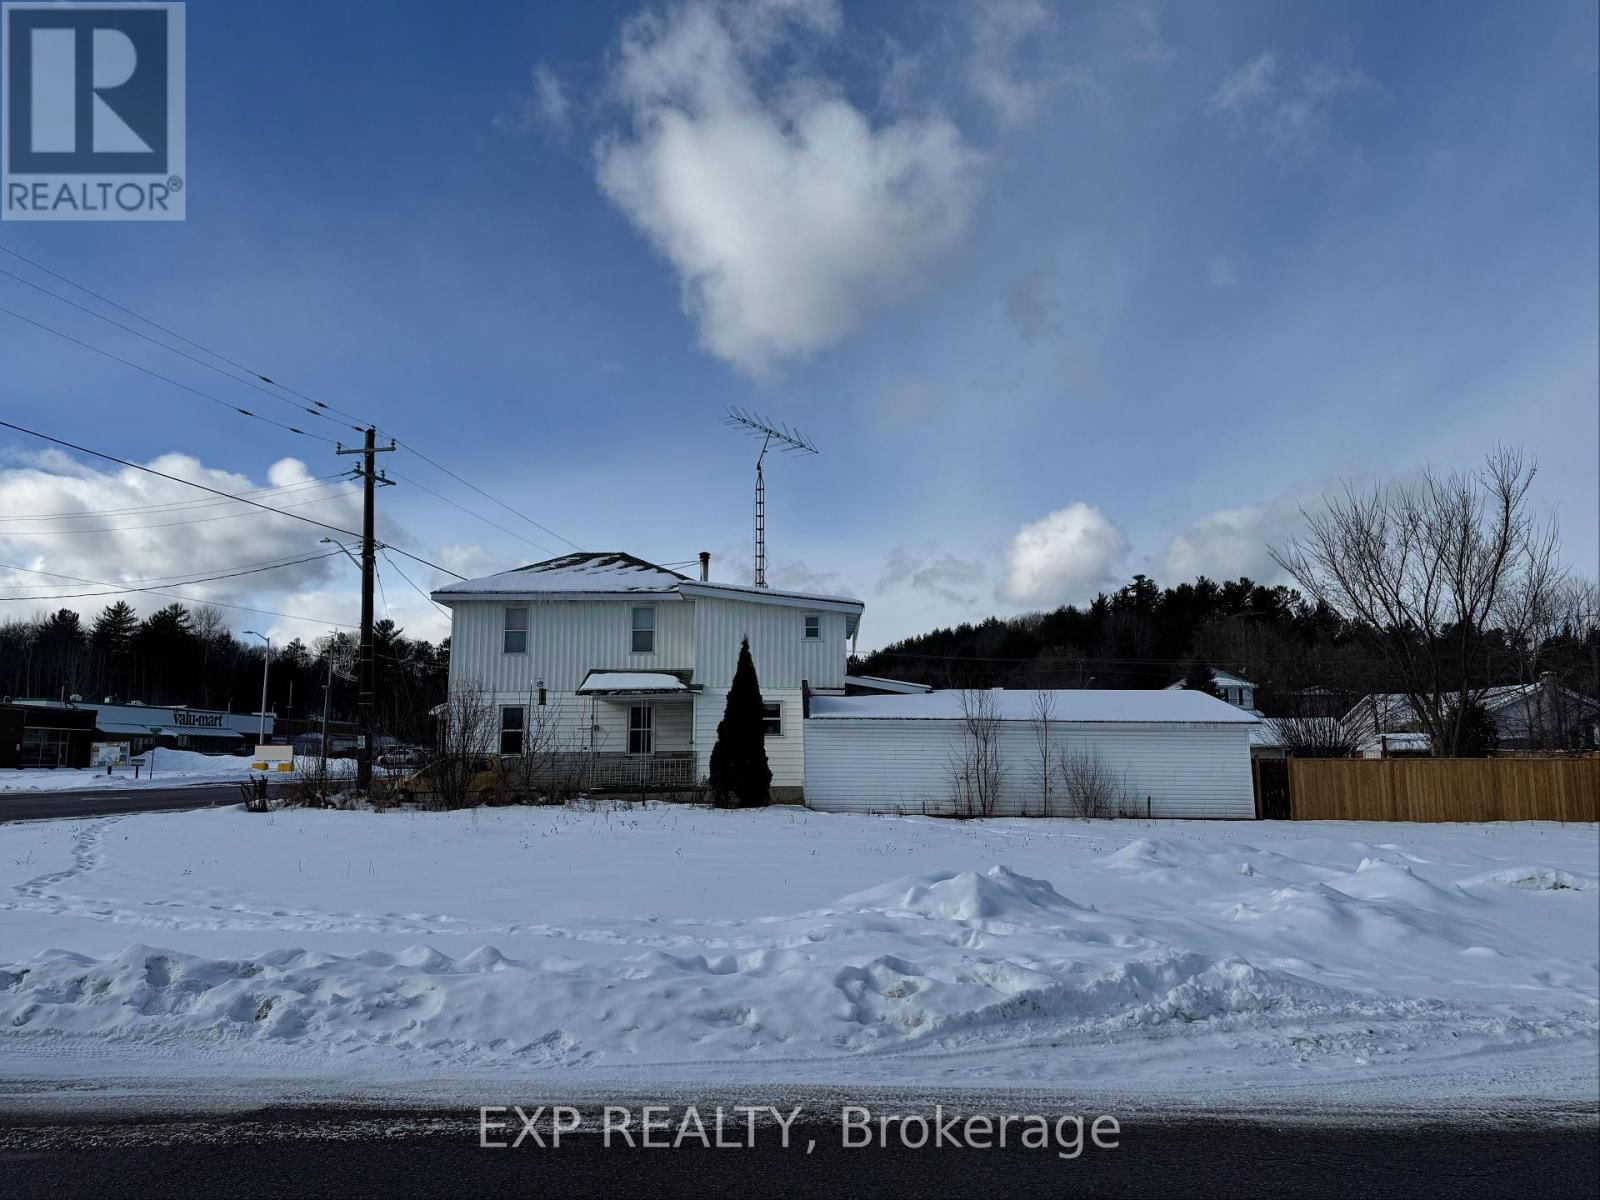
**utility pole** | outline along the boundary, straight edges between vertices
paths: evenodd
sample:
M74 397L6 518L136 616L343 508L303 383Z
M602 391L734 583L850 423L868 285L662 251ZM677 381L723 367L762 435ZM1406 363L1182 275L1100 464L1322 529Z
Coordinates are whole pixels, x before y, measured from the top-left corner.
M392 481L378 475L375 469L375 453L394 451L394 442L385 447L376 447L376 428L370 426L365 430L363 447L348 449L336 445L338 455L362 455L362 465L358 470L363 480L363 508L361 570L361 602L358 689L357 791L363 795L371 790L374 690L373 604L376 547L375 536L375 489L378 484L390 485Z

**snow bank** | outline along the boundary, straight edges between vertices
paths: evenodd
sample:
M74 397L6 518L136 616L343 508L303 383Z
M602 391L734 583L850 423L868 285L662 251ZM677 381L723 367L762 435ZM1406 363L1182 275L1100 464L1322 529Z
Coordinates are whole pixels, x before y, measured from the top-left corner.
M1592 1091L1598 1044L1594 827L1263 826L1001 821L959 823L817 814L607 806L430 814L216 811L0 828L0 1066L46 1055L55 1071L114 1061L225 1071L231 1080L337 1068L342 1077L403 1081L475 1071L629 1084L678 1079L1079 1086L1089 1079L1155 1096L1333 1080L1431 1097L1481 1094L1494 1078L1563 1095Z
M105 768L20 769L0 771L0 791L34 792L43 791L79 792L112 789L119 791L149 788L166 788L196 784L237 782L264 773L251 770L252 758L227 755L209 755L192 751L159 748L140 757L143 764L136 777L133 765L113 767L109 774ZM353 772L353 759L330 759L327 766L331 775L341 776ZM318 759L297 757L295 761L296 771L303 771L315 765ZM270 772L271 778L289 778L288 773Z

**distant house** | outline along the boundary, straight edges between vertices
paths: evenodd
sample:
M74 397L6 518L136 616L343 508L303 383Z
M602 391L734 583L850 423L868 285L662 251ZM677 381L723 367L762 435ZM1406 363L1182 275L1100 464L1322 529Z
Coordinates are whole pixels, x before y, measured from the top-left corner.
M1249 712L1258 712L1255 701L1256 685L1245 679L1222 670L1213 669L1212 674L1215 687L1223 700ZM1184 690L1185 684L1181 680L1168 686L1167 690Z
M710 581L708 555L702 555L698 579L621 552L582 552L439 588L432 599L452 610L449 693L481 696L491 711L487 749L514 756L544 749L588 755L600 784L687 787L706 777L742 640L748 637L766 710L767 753L775 798L800 800L803 783L804 706L807 695L845 695L847 650L865 606L856 599Z
M1540 748L1594 748L1600 741L1600 703L1558 683L1548 672L1534 683L1490 687L1478 695L1495 726L1500 750ZM1365 695L1342 717L1360 756L1371 758L1431 754L1431 743L1407 695L1392 693Z

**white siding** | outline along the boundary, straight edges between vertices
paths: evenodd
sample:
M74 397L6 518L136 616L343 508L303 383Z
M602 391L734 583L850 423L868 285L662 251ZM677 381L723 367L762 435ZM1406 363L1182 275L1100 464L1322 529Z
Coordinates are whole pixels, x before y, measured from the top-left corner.
M951 809L948 769L961 756L963 739L959 722L947 720L905 720L826 718L805 723L805 794L809 807L832 811L949 813ZM1118 774L1123 773L1136 810L1160 817L1254 817L1254 804L1247 726L1059 723L1051 736L1057 750L1091 748ZM1033 731L1028 722L1003 722L999 739L1004 774L998 813L1040 812L1034 776L1038 756Z
M748 637L762 691L798 689L804 679L815 689L843 688L846 662L846 614L839 612L820 612L820 639L804 639L805 608L702 597L694 601L695 682L710 688L726 688L731 683L742 638Z
M527 654L503 653L503 608L523 602L512 599L458 601L454 603L450 664L451 690L476 686L499 693L525 691L542 679L551 691L574 692L589 670L688 670L694 667L694 604L675 597L651 597L634 600L546 600L530 602ZM656 651L652 654L631 653L631 608L652 603L656 606Z
M805 782L804 736L813 724L802 720L802 696L799 689L769 689L762 687L763 702L781 704L783 736L766 738L765 747L774 787L802 787ZM700 778L708 777L711 752L715 744L717 729L725 708L728 688L708 688L695 699L694 736Z
M646 699L610 701L547 691L545 707L538 706L536 694L509 692L493 693L490 699L492 729L485 749L498 749L500 710L506 706L523 706L528 709L527 726L531 746L537 730L546 749L567 751L594 750L604 753L625 753L628 748L629 708L634 704L649 704L654 710L654 751L681 751L693 748L693 703L687 698L663 701Z

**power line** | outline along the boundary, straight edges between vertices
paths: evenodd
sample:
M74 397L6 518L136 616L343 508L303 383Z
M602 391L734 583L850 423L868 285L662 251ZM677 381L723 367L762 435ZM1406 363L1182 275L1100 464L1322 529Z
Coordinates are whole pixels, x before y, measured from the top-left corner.
M204 572L187 571L160 576L123 579L107 586L139 585L144 584L159 586L179 586L204 581L196 576ZM292 560L299 561L305 555L295 554L267 560L243 563L223 568L223 571L245 571L249 569L286 565ZM0 563L0 571L5 569L32 574L50 575L57 578L74 579L79 578L14 564ZM57 587L61 585L40 584L19 586ZM95 582L88 580L79 580L83 582Z
M0 305L0 312L61 338L83 348L121 363L243 416L261 421L292 433L332 444L334 439L325 438L238 406L123 357Z
M71 527L63 529L33 530L0 530L0 541L17 537L60 536L83 534L101 534L187 526L257 516L255 512L237 512L208 517L138 525L94 527ZM356 494L354 489L284 505L271 511L291 516L295 515L284 510L316 505Z
M355 428L359 432L362 427L350 426L316 409L294 401L261 385L253 378L243 377L122 323L53 291L16 273L0 268L0 274L13 279L41 293L207 369L215 372L232 381L244 384L276 401L342 427Z
M178 585L185 586L240 577L317 561L328 558L332 554L318 554L283 562L197 578L181 580ZM97 592L61 593L43 596L0 596L0 601L52 601L68 599L89 598L117 594L128 594L158 590L155 586L147 587L113 587L109 590ZM9 564L0 564L1 568Z
M450 611L432 600L431 596L424 592L389 558L386 549L382 555L389 564L414 591L443 615L451 616Z
M147 512L154 514L159 510L175 511L218 507L234 502L222 500L191 500L187 501L170 501L112 509L66 511L53 513L10 515L0 516L0 521L26 521L124 515ZM306 490L334 480L352 478L350 471L314 478L276 487L248 490L239 494L243 496L264 496Z
M143 465L0 419L0 426L86 454L100 458L245 504L348 537L358 538L363 535L299 514L279 509L252 499L232 494ZM464 576L398 547L391 547L399 554L458 579L464 579Z
M478 486L465 479L397 437L389 430L391 438L402 448L482 496L536 528L566 544L574 550L581 551L583 547L505 503Z
M307 410L319 416L325 415L314 410L325 410L336 413L355 423L352 427L360 431L372 423L357 417L335 406L314 398L296 389L271 378L185 336L88 287L73 280L1 244L0 251L55 279L88 295L206 354L270 386L295 397L309 405L316 407ZM395 439L400 445L426 463L445 474L538 529L577 550L582 550L581 546L500 500L477 485L472 483L406 443ZM11 272L0 271L21 282L63 302L80 308L96 317L136 335L145 338L155 344L197 362L192 357L177 349L121 324L82 306ZM504 532L511 532L474 510L458 504L430 489L422 488L439 498L453 504L462 511ZM237 412L276 424L269 419L244 409L238 408L214 397L206 396L216 402L232 408ZM5 309L1 310L52 332L59 332ZM118 357L86 343L76 343L114 358ZM312 436L292 426L280 425L280 427L308 436ZM531 545L548 552L549 548L524 538ZM265 393L286 403L293 403L272 392ZM146 369L121 358L117 359L141 370ZM239 382L250 383L250 386L257 386L248 380L239 380L234 376L229 376ZM65 334L58 334L73 341L78 341ZM216 370L211 364L200 363ZM188 385L176 384L182 388ZM413 486L423 486L413 482ZM158 379L167 377L157 375ZM392 431L386 430L393 437ZM197 389L188 388L193 392Z
M397 481L417 488L472 516L537 549L547 553L557 553L549 547L526 537L498 523L438 492L411 479L392 473L391 477Z
M365 428L369 423L335 406L308 396L199 343L139 313L134 310L27 257L4 245L0 245L0 251L158 330L233 367L322 409L336 413L356 423L356 427Z
M158 595L194 604L206 605L306 622L313 624L324 624L335 628L350 630L358 627L321 618L287 613L221 601L204 599L166 590L150 589L147 594ZM107 581L28 568L15 567L13 569L112 588L117 586Z

